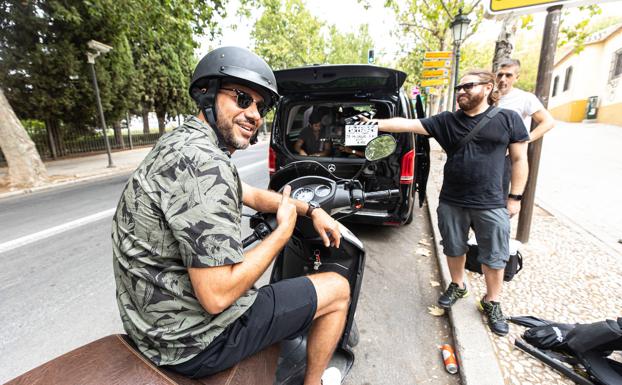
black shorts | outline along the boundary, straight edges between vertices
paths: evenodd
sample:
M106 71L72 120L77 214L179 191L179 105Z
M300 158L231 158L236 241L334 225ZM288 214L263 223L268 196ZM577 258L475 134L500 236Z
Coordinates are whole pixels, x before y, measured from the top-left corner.
M292 339L304 334L309 330L317 309L317 296L314 285L306 276L281 281L261 287L253 304L248 310L211 342L207 348L189 361L176 365L172 365L165 367L188 377L198 378L213 374L231 367L245 358L277 342L287 339Z

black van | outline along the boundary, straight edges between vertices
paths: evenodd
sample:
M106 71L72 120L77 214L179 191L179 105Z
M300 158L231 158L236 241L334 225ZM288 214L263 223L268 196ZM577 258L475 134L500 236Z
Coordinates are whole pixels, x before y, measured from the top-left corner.
M352 178L364 164L364 145L351 145L365 138L353 138L350 128L346 137L346 126L357 120L360 116L420 118L424 116L423 106L419 97L412 102L401 89L407 75L403 72L392 69L369 65L314 65L275 71L279 92L282 96L276 107L271 133L269 156L269 170L271 175L286 164L296 161L312 159L322 164L337 176L343 178ZM388 225L408 224L412 221L415 198L417 190L420 207L425 197L425 190L429 169L429 145L427 137L407 133L393 134L397 141L397 149L391 157L370 165L360 174L359 179L367 192L399 188L402 194L389 200L367 202L364 209L347 218L351 222Z

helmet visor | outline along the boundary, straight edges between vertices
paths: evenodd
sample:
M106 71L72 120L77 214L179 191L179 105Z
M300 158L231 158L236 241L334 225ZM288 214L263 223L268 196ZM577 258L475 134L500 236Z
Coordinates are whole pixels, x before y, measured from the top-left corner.
M228 77L235 78L231 81L240 80L245 85L261 93L264 98L264 103L268 106L272 106L278 98L278 94L276 91L276 85L270 80L256 72L241 67L233 66L221 66L219 72Z

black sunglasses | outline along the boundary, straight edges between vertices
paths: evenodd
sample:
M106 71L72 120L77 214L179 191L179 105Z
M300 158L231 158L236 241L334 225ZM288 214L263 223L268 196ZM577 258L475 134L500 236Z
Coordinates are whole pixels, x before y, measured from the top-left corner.
M238 107L245 109L249 108L253 103L255 103L260 116L263 118L271 109L271 106L266 105L263 101L258 101L254 100L252 96L246 92L237 89L221 88L220 90L232 91L236 93L235 98L236 96L236 102Z
M466 83L455 86L454 89L457 93L458 92L461 90L463 90L467 92L471 91L473 88L474 87L478 85L487 84L491 82L468 82L470 83Z

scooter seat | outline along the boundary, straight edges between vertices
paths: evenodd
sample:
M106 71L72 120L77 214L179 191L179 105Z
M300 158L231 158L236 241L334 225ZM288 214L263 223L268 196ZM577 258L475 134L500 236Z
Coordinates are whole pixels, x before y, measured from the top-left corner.
M177 384L184 385L240 385L245 384L272 385L274 381L279 350L278 345L274 345L246 359L229 369L211 376L200 379L190 379L173 372L160 369L134 349L125 335L110 335L78 348L43 364L8 382L7 385L35 384L92 385L110 384L121 385L130 384L173 385Z

